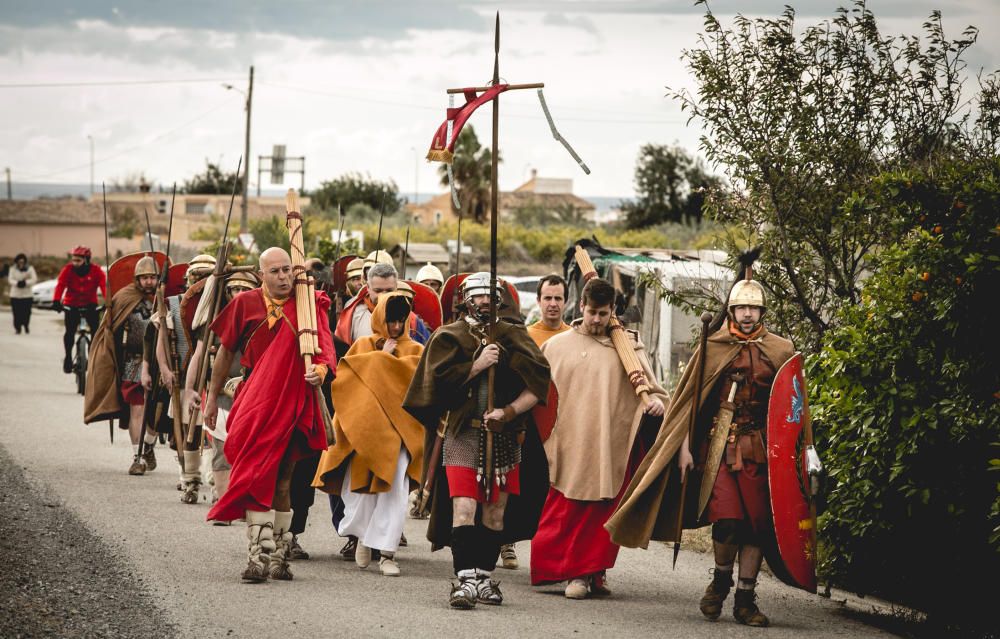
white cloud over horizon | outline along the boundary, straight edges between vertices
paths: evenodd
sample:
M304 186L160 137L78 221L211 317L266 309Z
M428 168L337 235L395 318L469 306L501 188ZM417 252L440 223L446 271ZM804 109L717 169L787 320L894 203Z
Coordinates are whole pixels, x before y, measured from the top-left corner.
M85 14L64 3L39 3L37 10L0 16L0 84L219 78L245 90L247 67L255 65L250 184L256 184L256 155L268 155L273 144L287 144L288 155L306 155L306 188L351 170L395 180L402 191L413 191L416 169L421 193L438 192L436 166L421 159L448 106L444 88L483 83L492 74L492 5L474 1L459 5L426 0L408 3L406 11L378 11L394 3L326 3L295 16L260 11L261 3L210 2L203 14L147 15L123 5L115 15L106 3L88 3ZM574 145L594 172L586 177L551 136L533 92L510 93L501 98L501 187L508 190L526 180L532 168L549 177L573 177L577 194L626 196L632 193L632 174L638 148L645 143L678 143L695 151L700 132L666 95L667 88L694 88L680 58L682 49L693 46L702 27L701 12L682 2L560 2L502 5L501 75L511 82L545 81L545 95L561 133ZM205 159L234 167L243 147L243 96L214 82L199 83L0 89L0 147L16 181L87 182L90 174L88 136L94 137L97 182L140 171L160 183L180 182L204 168ZM999 9L966 1L944 9L945 26L954 38L970 22L983 30L969 62L996 68L1000 57L994 26L1000 22ZM918 33L932 4L869 1L885 33ZM779 2L712 2L716 14L741 10L780 11ZM800 20L812 23L807 15L832 16L837 3L812 0L799 9ZM489 108L483 107L472 120L482 142L489 137ZM258 7L231 21L219 19L240 6ZM173 5L196 11L202 3Z

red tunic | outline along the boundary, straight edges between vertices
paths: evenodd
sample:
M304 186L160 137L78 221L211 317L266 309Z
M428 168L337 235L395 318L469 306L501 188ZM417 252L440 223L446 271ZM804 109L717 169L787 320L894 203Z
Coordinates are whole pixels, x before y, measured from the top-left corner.
M531 541L531 585L541 585L560 582L602 573L615 565L620 546L612 542L604 525L615 510L646 452L638 437L630 455L621 487L614 500L588 501L569 499L554 487L550 487L536 534Z
M77 275L71 263L65 265L59 273L52 301L62 301L66 306L77 307L91 305L96 305L98 301L97 292L99 287L103 296L107 300L106 277L101 267L91 263L89 272L83 276Z
M295 301L292 297L283 307L284 319L280 319L269 329L266 323L266 306L260 288L236 295L210 326L228 351L243 350L241 364L253 370L249 379L240 385L227 424L228 434L223 451L232 465L229 488L206 516L210 520L234 520L243 516L245 510L270 511L274 494L279 464L290 444L298 446L293 455L297 459L327 448L325 431L318 403L319 391L308 386L304 379L305 369L298 348ZM327 316L330 301L326 293L316 292L318 340L321 351L313 357L314 363L327 365L334 372L336 362ZM297 431L301 436L292 438Z

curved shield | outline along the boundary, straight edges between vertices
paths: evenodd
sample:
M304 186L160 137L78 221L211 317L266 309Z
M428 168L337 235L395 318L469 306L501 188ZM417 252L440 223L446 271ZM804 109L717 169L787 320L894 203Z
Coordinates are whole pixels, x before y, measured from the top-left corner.
M460 285L470 273L461 273L461 274L449 276L444 285L440 297L443 314L443 323L450 323L457 319L462 301ZM517 289L510 283L498 277L498 279L503 285L502 304L499 316L521 320L519 295Z
M181 294L185 290L188 265L187 263L179 263L170 265L167 274L167 280L164 292L165 297Z
M532 417L538 431L542 443L545 443L550 436L555 425L558 411L558 392L554 383L550 381L547 397L544 404L540 402L535 405L531 411Z
M354 255L346 255L339 258L334 264L332 269L333 289L336 293L346 294L347 270L348 264L360 256Z
M153 256L157 264L158 269L162 269L165 262L170 263L165 253L159 251L149 252L143 251L126 255L114 261L108 269L108 295L110 299L115 293L133 283L135 266L142 257L149 255Z
M406 280L414 292L414 311L425 323L431 332L437 329L442 323L443 314L440 300L434 290L428 286L414 281Z
M801 352L785 362L775 375L769 402L767 432L768 477L775 536L777 544L777 556L768 556L768 562L776 576L786 583L814 593L817 587L816 574L816 521L814 504L810 494L805 449L813 442L805 440L811 436L810 419Z

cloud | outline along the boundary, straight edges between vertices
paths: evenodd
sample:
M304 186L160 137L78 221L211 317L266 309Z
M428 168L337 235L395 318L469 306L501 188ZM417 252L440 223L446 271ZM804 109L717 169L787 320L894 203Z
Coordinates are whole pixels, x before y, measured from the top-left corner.
M579 29L593 36L599 37L599 33L593 22L588 18L584 16L580 16L570 17L563 13L546 13L543 18L542 23L547 26L574 28Z

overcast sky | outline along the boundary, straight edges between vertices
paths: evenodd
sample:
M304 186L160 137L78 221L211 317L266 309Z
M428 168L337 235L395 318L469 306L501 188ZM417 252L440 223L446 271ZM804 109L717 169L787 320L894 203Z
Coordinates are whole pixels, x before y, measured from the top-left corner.
M250 184L256 185L257 155L270 153L273 144L286 144L289 156L306 156L306 188L349 171L367 172L378 179L394 179L402 191L439 192L436 166L422 159L447 106L446 88L485 83L491 76L494 11L501 9L501 77L512 83L545 81L545 96L559 129L589 164L593 173L586 177L549 133L534 92L507 93L501 100L501 188L510 190L528 178L533 167L543 176L573 178L577 194L629 196L637 151L643 143L679 143L694 150L700 132L667 96L666 88L693 87L680 57L683 49L693 46L702 26L701 10L687 0L576 0L521 2L447 2L434 0L281 2L252 0L145 2L52 0L2 1L0 20L0 166L9 166L17 182L89 182L89 135L94 141L97 183L141 171L158 183L180 181L203 169L206 158L233 170L244 145L244 95L221 86L228 82L245 91L249 65L255 65ZM885 33L916 33L932 9L942 7L946 31L955 38L970 23L981 28L979 41L968 57L971 67L1000 68L1000 3L995 0L871 0L869 4ZM737 9L747 15L776 15L787 2L793 4L803 25L831 17L841 1L715 0L711 7L727 23ZM482 108L471 120L483 142L489 137L489 108ZM94 83L86 86L16 87L12 84Z

